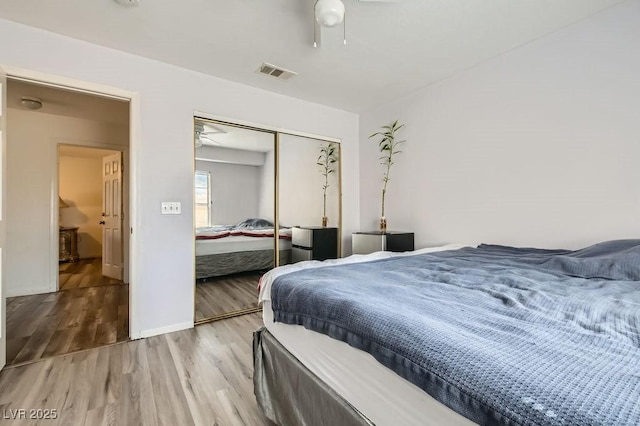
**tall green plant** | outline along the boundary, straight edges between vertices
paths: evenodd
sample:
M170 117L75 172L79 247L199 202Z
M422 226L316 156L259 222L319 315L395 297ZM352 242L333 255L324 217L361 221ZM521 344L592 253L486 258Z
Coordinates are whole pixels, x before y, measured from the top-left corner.
M320 166L320 173L324 176L325 180L323 187L323 217L327 216L326 212L327 202L327 190L330 185L329 182L329 175L335 172L335 165L338 160L337 152L336 151L337 147L335 143L331 142L320 146L320 154L317 160L317 165Z
M406 125L400 124L397 119L390 125L381 126L382 131L374 133L368 138L381 137L381 139L378 143L379 151L383 154L379 159L381 164L386 167L383 177L383 183L381 203L381 217L385 218L385 199L388 183L390 179L390 171L391 167L394 163L394 157L402 152L398 149L400 145L407 141L403 140L396 140L396 133Z

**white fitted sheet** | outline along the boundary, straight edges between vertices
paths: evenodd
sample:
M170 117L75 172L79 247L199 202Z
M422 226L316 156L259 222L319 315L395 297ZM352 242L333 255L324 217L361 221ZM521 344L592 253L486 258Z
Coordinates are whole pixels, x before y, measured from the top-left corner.
M377 426L395 425L412 426L450 426L475 425L471 421L437 401L421 389L399 376L391 370L381 364L370 354L350 346L346 343L307 329L301 326L273 322L273 314L270 298L270 288L273 278L262 283L260 299L263 303L263 320L266 328L279 342L312 372L344 398ZM368 261L395 255L386 253L373 253L375 254L342 259L338 263L351 263ZM450 245L403 254L405 255L460 248L466 245ZM293 265L284 273L308 267L321 267L324 262L300 262L308 265Z
M227 236L227 237L216 239L210 239L196 240L196 256L200 256L225 253L248 251L269 250L274 248L274 242L273 238L244 236ZM280 239L279 250L286 250L291 249L291 240Z
M273 322L273 313L270 300L263 304L263 321L268 331L292 354L313 373L333 389L377 426L466 426L475 424L437 401L421 389L401 377L381 364L368 353L354 348L343 342L299 326Z

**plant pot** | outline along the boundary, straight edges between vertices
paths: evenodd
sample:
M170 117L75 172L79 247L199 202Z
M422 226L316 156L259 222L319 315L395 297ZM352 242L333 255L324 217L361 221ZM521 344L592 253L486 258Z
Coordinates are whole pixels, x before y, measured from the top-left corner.
M325 228L328 226L328 217L324 216L322 218L322 227Z
M381 233L385 233L387 230L387 223L386 218L382 217L380 220L380 231Z

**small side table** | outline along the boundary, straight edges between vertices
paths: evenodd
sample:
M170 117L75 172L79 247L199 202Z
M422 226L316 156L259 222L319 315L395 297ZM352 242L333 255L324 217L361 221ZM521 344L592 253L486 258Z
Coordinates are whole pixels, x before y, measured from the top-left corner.
M368 232L357 232L352 234L352 254L367 254L378 251L382 251L401 252L414 250L414 233L408 232L387 231L383 233L379 231L372 231Z
M59 227L59 262L75 262L79 260L77 236L78 227Z
M334 259L338 257L338 228L326 228L309 226L307 227L292 227L292 263L308 260L321 260Z

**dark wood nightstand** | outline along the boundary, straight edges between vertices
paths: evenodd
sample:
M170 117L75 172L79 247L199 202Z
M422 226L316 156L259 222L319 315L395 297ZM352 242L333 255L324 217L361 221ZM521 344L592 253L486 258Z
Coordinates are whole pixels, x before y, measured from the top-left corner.
M79 260L77 236L78 227L59 227L59 262L75 262Z
M383 233L378 231L372 231L370 232L357 232L352 234L352 250L353 254L367 254L378 251L382 251L401 252L414 250L414 233L408 232L387 231Z
M338 228L308 227L292 227L292 263L307 260L319 260L334 259L338 257Z

